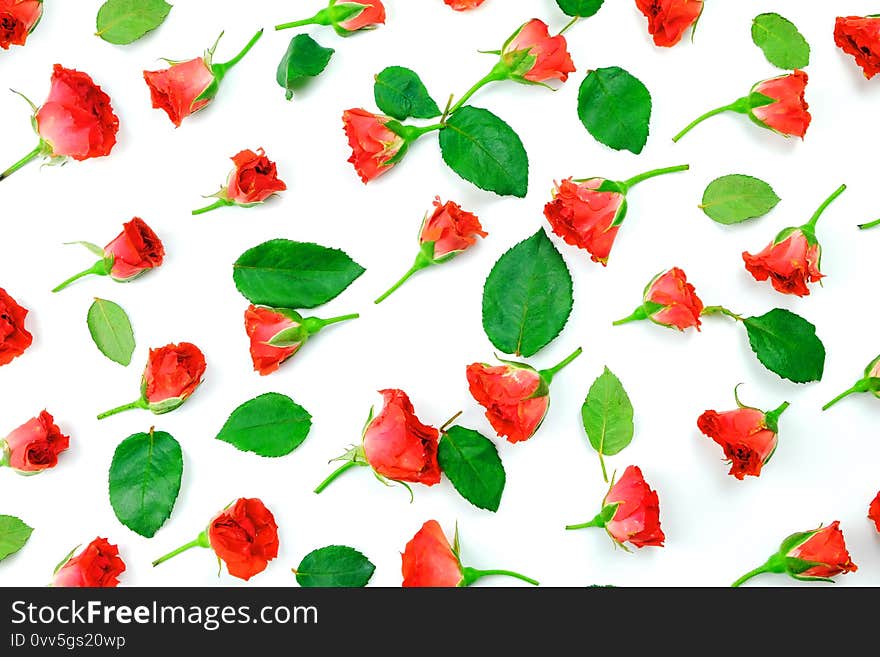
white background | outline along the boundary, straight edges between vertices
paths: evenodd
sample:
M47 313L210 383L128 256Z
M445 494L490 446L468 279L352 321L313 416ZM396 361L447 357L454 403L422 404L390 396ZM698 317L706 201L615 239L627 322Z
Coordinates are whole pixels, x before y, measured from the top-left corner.
M513 568L551 585L725 585L769 556L787 534L839 519L859 572L840 578L840 586L880 584L880 538L865 515L880 485L879 400L861 394L822 414L819 406L855 380L878 351L877 259L880 231L860 233L855 225L879 217L876 164L880 79L869 82L832 41L835 10L862 15L877 11L872 0L832 3L762 0L707 3L696 37L668 50L654 47L634 2L612 2L568 33L576 72L559 92L502 82L480 92L473 101L505 118L520 134L530 156L530 192L523 201L480 192L444 168L434 136L423 138L395 170L365 187L352 170L339 116L345 108L372 105L372 76L389 64L407 65L419 72L440 105L488 71L494 59L475 51L497 48L518 25L535 14L558 30L566 21L553 0L490 0L473 13L454 13L438 0L388 0L388 25L344 40L325 28L309 31L337 51L325 73L289 103L274 80L275 67L295 31L274 33L272 25L312 14L320 2L179 1L162 28L130 46L116 47L93 36L98 1L47 3L44 19L25 47L0 53L0 82L43 102L54 62L88 72L110 95L120 119L119 143L110 157L53 168L31 165L0 184L0 285L28 309L34 346L0 372L0 434L13 429L46 407L72 439L56 470L29 479L0 470L0 513L18 515L36 529L24 550L0 563L0 584L42 586L67 550L100 534L118 544L126 564L123 585L237 585L204 550L195 550L153 570L151 560L197 535L220 508L238 496L261 497L280 524L280 555L251 585L296 585L290 570L311 549L338 542L360 548L377 566L371 585L400 585L400 551L425 520L435 517L450 534L459 521L466 566ZM431 488L416 485L413 505L403 487L385 488L366 471L348 473L319 497L310 492L359 432L379 388L400 387L410 394L420 419L436 426L463 408L462 424L495 436L467 389L465 365L493 355L480 321L482 283L498 255L546 224L542 212L554 179L600 175L616 179L683 162L693 171L647 182L630 193L630 213L605 269L554 237L574 276L575 308L563 334L530 362L547 368L581 345L586 353L554 382L550 413L539 433L525 444L498 444L509 479L498 514L474 509L445 481ZM360 312L363 318L324 332L278 372L264 379L252 371L242 317L247 303L232 286L231 264L243 250L276 236L342 247L368 271L317 316ZM701 333L680 334L646 323L612 328L611 321L631 312L651 275L675 265L683 267L704 301L756 316L775 306L793 309L815 323L828 351L824 381L803 387L781 380L757 364L741 327L723 318L707 318ZM589 385L606 364L622 379L635 407L636 437L624 454L607 459L610 470L637 463L659 495L667 546L625 554L599 530L566 532L563 525L592 519L607 488L580 424L580 407ZM807 95L814 119L805 141L783 139L735 115L718 116L674 146L669 138L697 114L746 94L754 82L779 74L750 41L750 19L763 11L778 11L794 20L813 46ZM186 457L182 488L171 518L152 540L143 539L117 522L107 499L107 471L114 449L124 437L154 425L179 439ZM590 138L575 114L578 86L589 68L621 65L646 83L655 100L650 139L641 156L611 151ZM781 296L745 273L739 253L762 248L783 226L800 225L842 181L851 187L819 223L826 282L805 299ZM268 30L251 54L229 74L213 104L175 130L164 114L151 108L141 71L200 54L225 29L216 60L230 58L261 25ZM788 399L778 451L759 479L730 478L719 448L695 428L704 409L730 410L738 381L744 402L769 409ZM288 394L314 415L312 434L294 454L273 461L239 451L213 438L235 406L267 390ZM207 381L181 410L158 418L137 410L98 423L96 413L135 398L148 348L183 340L198 343L208 358ZM145 219L164 239L168 255L162 268L126 286L93 277L53 296L52 285L92 263L88 252L61 244L75 239L107 243L134 214ZM421 273L380 307L371 301L411 265L421 218L436 194L478 214L490 237L452 263ZM256 210L223 209L195 219L188 214L225 180L233 153L263 145L290 189ZM711 222L697 207L707 182L727 173L748 173L769 181L784 200L768 217L729 229ZM115 300L130 312L138 348L128 369L108 361L92 345L84 319L93 295ZM26 105L12 93L1 93L2 166L33 148ZM758 583L784 586L794 581L766 575ZM498 578L480 584L517 584Z

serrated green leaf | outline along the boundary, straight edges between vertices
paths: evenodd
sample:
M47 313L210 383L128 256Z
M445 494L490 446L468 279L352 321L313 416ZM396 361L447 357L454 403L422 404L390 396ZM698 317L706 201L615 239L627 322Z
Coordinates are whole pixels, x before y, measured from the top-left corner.
M365 555L352 547L333 545L314 550L305 556L295 571L297 581L301 587L365 587L375 571L375 567Z
M797 383L804 383L822 380L826 352L823 344L816 334L815 326L802 317L785 309L776 308L761 316L745 318L743 322L746 328L750 344L758 359L766 368L784 378Z
M109 493L111 505L119 521L133 531L147 538L152 538L170 516L179 493L183 469L183 457L180 445L170 434L162 431L152 431L148 433L133 434L121 442L116 448L109 471Z
M619 66L595 69L587 75L580 87L578 99L578 116L585 127L596 140L616 150L624 149L637 154L643 150L648 137L652 106L650 93L643 83Z
M487 110L470 106L464 106L453 114L448 120L445 128L440 131L439 141L444 161L459 176L480 188L501 195L510 195L522 198L526 195L528 187L528 157L519 136L501 119Z
M244 252L233 265L233 277L237 290L254 304L283 308L313 308L334 299L366 270L340 250L311 243L298 242L285 239L275 239L263 243Z
M91 337L98 348L107 358L124 366L129 365L135 348L135 343L132 326L126 313L119 305L111 301L96 298L88 310L87 323Z
M410 69L399 66L389 66L382 71L375 77L374 96L377 107L384 113L399 120L410 118L430 119L441 115L440 109L431 97L424 84L417 74Z
M753 41L763 52L768 61L776 67L787 70L801 69L807 66L810 60L810 45L792 22L776 13L765 13L757 16L753 21L751 33Z
M606 366L603 372L591 386L581 409L584 429L593 448L601 455L613 455L619 453L631 443L634 433L633 408L629 398L621 382Z
M311 415L286 395L271 392L259 396L244 403L234 410L216 437L217 439L231 444L240 450L254 453L266 457L278 457L291 453L306 439L311 427Z
M286 90L287 101L291 99L295 90L299 88L306 78L318 76L324 71L335 51L331 48L325 48L307 34L299 34L292 38L287 49L278 66L276 73L276 80L279 85Z
M26 543L30 537L33 529L17 517L6 515L0 515L0 561L21 549Z
M589 17L597 13L604 3L604 0L556 0L558 5L563 12L570 16Z
M99 9L96 21L96 35L108 42L119 45L129 44L142 37L162 24L173 7L163 0L107 0Z
M439 443L438 458L441 469L461 495L475 506L494 512L498 510L506 481L506 475L500 458L493 442L476 431L453 425L442 437Z
M573 305L571 276L562 256L542 229L532 236L516 245L500 257L492 269L484 285L482 309L484 330L491 343L502 352L531 357L558 336L566 324Z
M717 178L708 185L704 193L700 207L709 218L721 224L732 225L767 214L781 201L769 184L755 177L738 174L732 174Z

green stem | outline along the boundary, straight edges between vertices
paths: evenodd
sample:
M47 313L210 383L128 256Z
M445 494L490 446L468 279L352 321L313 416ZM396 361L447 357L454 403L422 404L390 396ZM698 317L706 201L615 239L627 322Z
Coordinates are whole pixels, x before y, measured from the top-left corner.
M75 281L90 274L103 275L109 275L109 270L104 259L98 261L91 267L72 276L52 289L52 293L57 293L65 288Z
M575 530L593 527L604 528L606 524L606 521L601 512L591 520L580 524L568 525L564 528L567 530Z
M540 375L546 380L548 384L551 383L554 376L582 354L583 350L579 346L575 351L558 364L550 368L541 371Z
M359 318L361 316L357 313L353 313L355 314L351 314L320 320L322 323L322 327L334 324Z
M411 268L389 289L374 301L376 305L383 301L400 287L413 275L417 272L433 264L433 261L422 251L420 251Z
M167 554L159 558L152 562L152 566L155 567L164 562L194 547L210 548L210 543L207 532L202 532L198 537Z
M574 16L560 31L557 35L562 35L572 27L580 20L581 16Z
M878 226L880 226L880 219L878 219L867 223L861 224L858 227L859 229L864 230L872 228Z
M226 199L220 198L213 203L209 205L192 211L191 215L198 215L203 214L221 207L229 206L235 203Z
M608 480L606 468L602 451L599 451L598 454L600 465L601 465L602 475L605 482L608 483Z
M831 203L839 197L847 188L845 184L842 184L823 202L813 215L807 224L803 228L814 229L818 220Z
M786 401L781 404L780 406L773 410L765 413L765 423L767 427L771 429L774 433L778 433L778 421L781 416L790 405L790 403Z
M631 322L644 320L648 319L648 314L644 306L639 306L633 313L626 317L612 322L612 326L619 326Z
M730 586L733 588L737 588L750 579L756 576L768 572L772 572L767 569L767 565L765 564L761 566L750 571L739 578Z
M459 411L451 417L440 427L438 431L440 434L444 434L449 427L459 418L463 413L463 411Z
M134 409L145 409L149 408L149 404L142 398L133 402L111 409L100 414L96 418L100 420L122 412Z
M701 315L706 316L717 314L722 314L738 321L745 321L742 316L731 311L722 306L706 306L701 313Z
M212 66L212 71L214 74L217 81L219 82L228 71L244 58L251 49L261 37L263 33L263 29L259 29L242 50L237 55L227 62L220 64L216 64Z
M508 73L506 68L500 61L489 73L478 81L469 89L465 93L449 110L448 115L452 115L459 109L481 88L487 84L496 81L507 79Z
M822 407L823 411L827 410L840 401L851 394L867 392L870 388L868 381L865 379L861 379L852 386L852 387L838 395L833 399Z
M318 24L317 18L318 14L309 18L299 20L281 24L275 26L274 30L278 31L286 29L304 26Z
M335 470L314 489L314 494L319 494L337 478L345 472L355 466L364 466L368 464L360 461L348 461Z
M515 578L535 586L539 586L539 582L529 577L513 571L501 569L497 569L481 570L463 566L462 571L463 581L465 586L469 586L482 577L495 575L504 576Z
M16 171L40 155L43 149L43 143L41 142L30 152L18 161L12 165L0 174L0 181L8 177Z
M622 182L623 186L628 189L637 184L645 180L655 177L671 173L680 172L689 170L689 165L686 164L680 165L656 169L640 174Z
M741 106L741 99L733 103L709 111L699 117L686 126L683 130L673 137L673 142L678 142L682 137L699 124L709 118L728 111L735 111L743 114L743 109Z

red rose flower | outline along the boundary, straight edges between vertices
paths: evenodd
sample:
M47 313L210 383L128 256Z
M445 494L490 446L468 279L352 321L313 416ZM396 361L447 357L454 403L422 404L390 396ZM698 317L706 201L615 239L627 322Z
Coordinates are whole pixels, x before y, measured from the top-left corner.
M223 511L212 520L208 529L208 536L211 547L219 558L225 562L230 575L246 580L266 569L268 562L277 557L279 547L278 528L273 515L259 499L240 498L229 508Z
M665 536L660 526L658 494L645 482L639 466L628 466L619 481L612 484L603 501L602 510L594 519L586 523L566 526L566 529L579 529L589 527L603 527L615 542L623 547L626 541L638 548L649 546L664 546Z
M51 586L56 587L76 587L109 588L118 586L119 582L118 576L127 569L119 554L118 547L109 543L107 539L98 537L91 542L85 549L62 564L56 571Z
M703 0L636 0L637 8L648 18L648 30L657 46L670 47L676 45L681 39L684 32L698 20L703 9Z
M864 16L836 17L834 34L835 44L848 54L853 56L858 64L863 70L865 77L869 79L880 72L880 16Z
M547 24L538 19L532 19L520 27L508 40L502 50L501 62L506 67L509 79L522 80L537 83L543 83L555 79L565 83L569 73L574 72L575 68L567 49L567 42L563 35L550 36Z
M386 126L393 120L389 117L376 115L361 109L354 108L345 111L342 118L345 132L352 150L352 154L348 161L353 165L364 183L371 181L391 168L403 157L407 147L407 141Z
M328 6L318 12L312 17L281 24L275 26L275 30L281 30L309 25L318 25L331 26L340 36L349 36L357 31L372 29L385 22L386 15L384 6L380 0L329 0Z
M880 532L880 492L878 492L877 496L874 498L869 507L868 518L873 521L878 532Z
M384 6L380 0L343 0L343 4L350 5L362 5L362 10L348 18L339 22L338 25L345 31L352 33L356 31L367 29L372 29L385 22L386 14Z
M467 11L479 7L486 0L444 0L445 4L456 11Z
M8 50L11 45L25 45L27 37L34 29L42 16L42 0L0 0L0 48Z
M835 397L833 400L824 405L822 411L826 410L841 400L850 395L856 393L863 393L870 392L876 397L880 398L880 356L878 356L868 364L864 371L864 376L848 389Z
M25 319L29 311L18 304L4 289L0 287L0 366L6 365L21 354L32 344L33 338L25 327Z
M606 265L621 222L619 220L626 210L625 195L618 191L599 191L607 181L602 178L591 178L578 183L568 177L554 187L553 200L545 204L544 213L554 233L563 238L566 243L588 251L593 261Z
M246 149L232 157L235 167L228 177L227 184L216 195L218 200L206 207L193 211L193 215L201 214L223 206L237 205L243 207L249 207L262 203L274 194L287 189L286 184L278 178L276 164L265 156L264 150L261 148L256 152Z
M38 415L10 433L4 440L0 440L0 465L7 465L22 474L33 474L57 466L58 455L69 448L69 436L63 434L54 421L53 416L44 410Z
M648 319L657 324L682 331L695 326L699 331L701 323L700 317L704 307L702 302L696 294L694 286L687 282L686 274L680 268L673 268L656 276L645 289L642 305L628 317L614 322L614 326L633 321Z

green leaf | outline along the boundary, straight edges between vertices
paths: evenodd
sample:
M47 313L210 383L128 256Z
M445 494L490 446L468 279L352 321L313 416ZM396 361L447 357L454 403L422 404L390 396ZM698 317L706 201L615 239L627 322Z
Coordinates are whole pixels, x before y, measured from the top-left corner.
M281 239L273 239L245 251L233 265L233 277L237 290L254 304L285 308L313 308L334 299L366 270L342 251L314 244Z
M0 515L0 561L21 549L26 543L30 537L33 529L17 517L6 515Z
M591 70L581 85L578 98L578 116L586 128L596 140L616 150L626 149L638 155L643 149L648 138L652 106L650 93L643 83L619 66Z
M494 512L498 510L506 480L505 471L495 446L492 441L475 431L458 426L452 426L442 437L439 443L438 456L440 467L460 494L475 506Z
M583 425L591 445L600 455L616 455L630 444L634 435L633 408L629 398L621 382L606 366L603 373L592 383L581 409Z
M824 345L816 335L814 325L798 315L787 310L776 308L759 317L751 317L743 319L748 335L750 344L758 359L766 368L784 378L797 383L804 383L821 380L824 371L825 351Z
M240 450L254 453L266 457L279 457L290 453L304 441L311 429L311 415L286 395L270 392L259 396L244 403L234 410L216 437L217 439L231 444Z
M126 313L121 307L112 301L96 298L88 310L87 319L88 328L94 342L100 351L109 359L124 366L129 366L135 347L135 343L132 326Z
M289 101L306 78L317 76L323 72L335 51L331 48L325 48L307 34L299 34L292 38L287 49L278 66L276 74L276 80L279 85L286 90L286 97Z
M133 531L147 538L151 538L170 516L179 492L183 469L183 457L180 444L167 432L150 430L152 432L133 434L121 442L116 448L109 471L109 493L111 505L119 521Z
M487 110L465 105L449 118L445 129L440 131L439 141L444 161L458 175L481 189L494 192L499 195L511 195L521 198L526 195L528 187L528 158L520 138L505 122Z
M753 21L751 33L753 41L763 52L768 61L773 65L781 69L792 70L806 67L810 60L810 46L794 24L787 19L776 13L765 13L757 16Z
M597 13L604 3L604 0L556 0L558 5L563 12L569 16L590 17Z
M558 336L566 324L573 305L572 280L564 260L542 228L532 236L516 245L502 255L493 267L484 285L482 311L484 329L491 343L502 352L531 357Z
M365 587L375 571L375 567L366 556L354 548L343 546L334 545L317 549L306 555L294 572L298 583L302 587Z
M733 174L717 178L708 185L704 193L700 207L707 216L716 222L727 225L737 224L747 220L763 216L769 212L779 203L780 199L769 184L757 178L745 175Z
M374 96L377 107L384 113L399 120L410 118L430 119L441 115L441 111L429 94L425 86L417 74L410 69L399 66L392 66L386 68L375 77Z
M173 6L162 0L107 0L100 8L97 15L96 26L97 30L96 35L110 43L122 45L131 43L142 37L162 24Z

